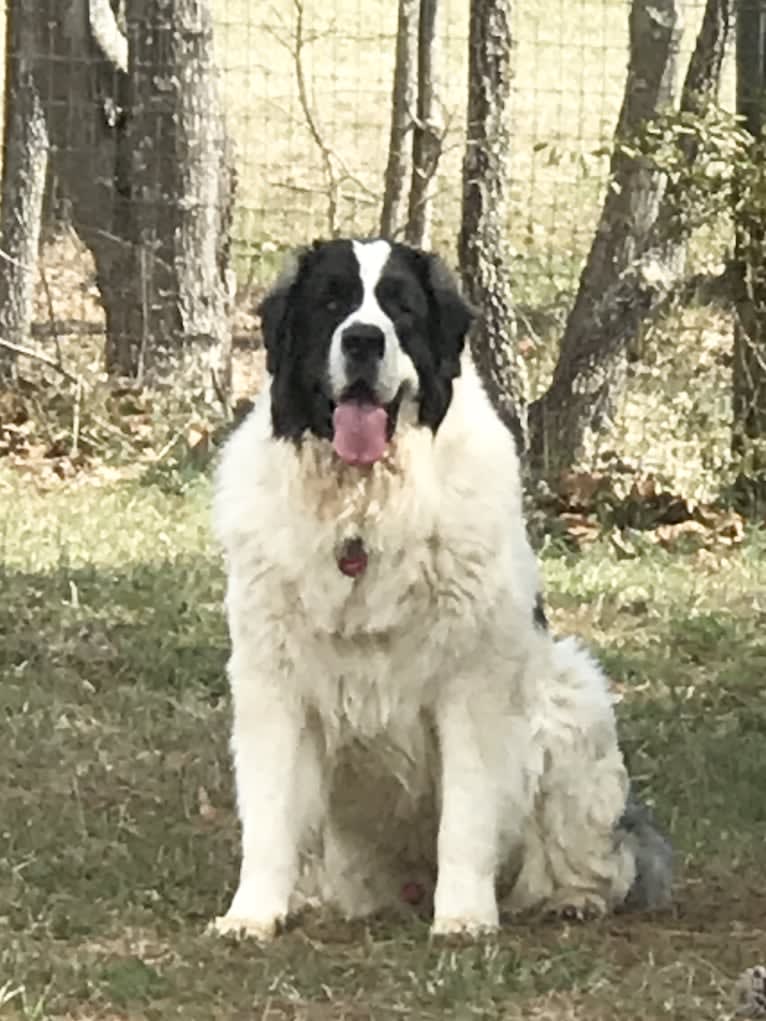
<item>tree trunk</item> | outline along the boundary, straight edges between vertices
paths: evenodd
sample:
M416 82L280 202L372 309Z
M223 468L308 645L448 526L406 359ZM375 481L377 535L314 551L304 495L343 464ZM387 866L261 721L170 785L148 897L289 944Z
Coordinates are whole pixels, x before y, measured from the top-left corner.
M681 110L701 114L712 103L717 101L719 92L722 66L734 17L734 0L707 0L700 29L687 71L682 92ZM690 146L687 152L688 159L693 159L697 152L696 146Z
M217 71L213 61L213 24L207 0L180 0L175 4L172 65L180 81L175 115L177 176L174 191L177 220L175 260L181 328L180 339L187 354L198 360L203 379L208 379L209 393L229 394L231 383L231 318L235 287L230 248L235 184L233 155L224 126Z
M442 132L438 119L437 104L437 28L438 0L420 0L418 39L417 119L414 129L413 138L412 176L409 199L408 220L405 236L408 243L422 247L429 247L431 238L432 199L433 183L441 154Z
M129 54L128 139L131 211L132 273L115 311L115 319L128 326L112 348L110 367L140 378L149 370L153 377L166 375L179 353L208 389L212 381L218 391L227 391L230 372L230 310L232 283L229 265L229 232L234 183L217 92L217 79L212 60L212 23L205 0L133 0L128 15Z
M681 32L681 21L678 0L633 0L630 15L630 58L624 99L616 131L616 145L610 168L610 185L592 246L582 274L578 294L562 338L559 357L549 391L531 405L529 414L530 460L534 472L556 478L562 469L575 463L588 434L611 416L611 400L625 374L625 347L601 343L605 317L611 318L604 304L604 295L618 292L620 280L642 254L656 218L666 179L648 160L622 147L637 138L649 120L672 102Z
M680 103L680 113L701 117L718 99L722 67L734 18L734 0L707 0L701 25L685 76ZM668 182L652 232L654 239L665 238L668 246L666 257L668 269L680 277L684 271L688 230L677 220L684 215L686 182L683 175ZM692 131L680 135L678 142L681 158L690 169L698 158L698 135Z
M573 463L588 428L597 429L603 420L611 417L614 400L621 391L626 369L626 353L645 328L661 313L682 282L685 265L685 249L695 225L684 212L684 180L670 181L664 189L654 221L634 256L619 275L614 274L608 287L593 306L590 324L591 334L581 334L569 377L561 385L559 427L565 436L575 437L574 442L553 447L553 457L544 457L544 415L557 415L556 399L552 394L559 370L558 364L551 389L530 407L529 429L534 438L530 445L534 469L551 477ZM722 67L733 20L734 0L707 0L703 18L684 81L680 103L680 112L701 115L718 97ZM700 155L696 134L681 134L677 145L689 172Z
M208 399L227 393L230 377L230 309L232 282L229 266L229 232L233 193L231 162L226 146L212 58L212 26L205 0L129 0L127 39L119 28L112 5L106 0L46 0L47 11L40 16L43 39L40 81L45 84L44 106L54 148L53 167L70 205L73 227L92 252L107 325L106 364L110 373L154 381L174 369L181 354L191 372L184 384L194 386L197 378Z
M3 171L2 176L2 206L0 210L0 340L19 345L25 342L31 325L48 154L48 135L42 106L36 87L33 64L38 46L34 0L23 0L8 6L6 13L6 55ZM10 378L14 366L12 352L0 347L0 378Z
M111 371L116 366L113 354L130 327L124 307L124 295L131 282L131 197L129 179L129 153L126 132L127 73L117 62L125 63L127 44L116 25L111 7L100 0L46 0L47 12L41 19L43 46L38 75L53 148L51 162L56 184L67 202L71 224L93 256L98 287L107 322L106 361Z
M562 353L568 350L587 325L599 296L607 285L623 272L641 250L654 222L665 183L665 176L646 159L622 148L639 137L643 129L658 113L672 105L675 95L678 56L682 29L678 0L663 0L658 5L652 0L634 0L630 13L630 56L625 93L615 135L616 143L610 166L610 182L592 246L583 272L574 306L568 319L562 344Z
M515 326L506 239L508 210L507 191L510 179L510 132L509 119L512 75L511 64L511 0L472 0L470 11L467 140L463 165L461 229L459 239L459 261L464 288L469 298L482 313L472 336L472 353L477 369L498 412L515 437L520 451L525 447L521 415L525 399L525 373L515 347Z
M764 126L766 122L766 0L741 0L737 13L737 109L753 139L752 160L746 189L737 199L735 214L736 231L735 272L737 280L733 375L733 421L732 448L740 460L741 487L748 486L760 506L766 499L766 183Z
M381 215L380 230L382 237L393 238L404 221L405 182L411 171L411 140L414 118L417 82L418 0L399 0L395 67L392 94L391 126L387 166L384 178L384 192Z

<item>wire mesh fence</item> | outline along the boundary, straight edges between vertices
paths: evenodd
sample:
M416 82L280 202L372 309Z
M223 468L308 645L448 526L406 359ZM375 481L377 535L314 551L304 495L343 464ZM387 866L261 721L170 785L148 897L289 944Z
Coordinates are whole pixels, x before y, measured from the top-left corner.
M226 115L236 144L239 179L234 235L239 259L259 274L264 253L329 231L328 200L334 187L339 195L337 225L344 231L374 233L378 224L387 150L396 37L396 5L382 0L336 0L332 3L247 4L244 0L215 0L216 56L221 73ZM623 0L544 0L519 7L515 16L511 204L508 228L521 291L545 289L571 292L593 234L608 171L608 155L624 90L628 52L628 4ZM439 14L438 105L445 133L434 198L434 245L451 252L458 226L461 163L465 134L467 42L467 5L459 0L442 3ZM687 4L684 57L693 44L703 7ZM726 100L733 101L733 74L726 72Z
M387 151L396 38L396 5L386 0L256 0L211 0L216 60L225 119L234 147L237 181L232 233L239 276L263 279L273 271L273 252L333 230L373 234L378 226ZM511 203L508 231L523 299L529 289L571 292L591 240L607 176L609 151L624 89L628 51L628 3L624 0L538 0L515 11ZM462 0L442 0L438 14L437 107L444 134L434 196L434 245L451 253L458 225L461 163L465 136L468 5ZM69 104L70 129L53 144L74 150L85 174L92 165L93 150L78 126L83 98L59 95L56 102ZM684 56L692 46L703 8L699 0L685 6ZM76 16L77 3L49 4L49 22ZM733 103L733 72L724 75L724 102ZM39 56L53 65L63 57L53 49Z

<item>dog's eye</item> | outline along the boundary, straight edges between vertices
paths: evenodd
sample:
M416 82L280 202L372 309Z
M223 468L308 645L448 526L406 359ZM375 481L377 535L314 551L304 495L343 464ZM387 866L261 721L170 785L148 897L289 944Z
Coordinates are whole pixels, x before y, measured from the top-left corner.
M343 284L336 282L325 286L320 294L320 303L323 309L331 313L336 313L342 310L344 303L347 299L344 290Z
M415 315L415 310L410 302L403 295L397 295L391 299L388 303L394 315L411 317Z
M416 313L413 303L408 296L407 290L397 281L392 281L388 282L384 281L379 292L381 302L385 309L394 314L410 316Z

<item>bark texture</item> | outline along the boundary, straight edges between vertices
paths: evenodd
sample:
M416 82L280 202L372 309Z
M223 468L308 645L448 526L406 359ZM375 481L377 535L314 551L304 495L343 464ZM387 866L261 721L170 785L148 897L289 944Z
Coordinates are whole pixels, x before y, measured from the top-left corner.
M131 200L129 178L129 155L126 134L127 73L114 64L92 31L92 9L87 0L43 0L45 11L40 30L44 41L38 74L52 146L51 168L57 191L64 197L72 226L93 255L97 281L107 323L106 357L108 368L115 369L112 353L125 326L116 316L129 281ZM95 16L101 36L108 35L107 44L114 50L113 34L120 29L102 11ZM122 60L127 49L124 39L116 55Z
M175 256L182 344L204 357L203 371L209 373L212 386L220 394L229 393L231 385L231 317L235 288L230 249L235 188L234 158L225 128L218 88L218 76L213 60L213 34L212 19L206 0L184 0L176 14L172 62L180 80L175 117L177 172L174 192L177 211L176 249Z
M706 3L701 25L685 78L682 96L681 107L692 112L702 113L710 102L717 101L719 91L722 66L734 18L734 0L710 0ZM690 157L696 156L696 148L691 147L687 150Z
M470 12L467 140L463 168L461 228L459 239L459 262L465 293L482 314L472 333L472 353L477 369L500 416L513 433L521 452L525 447L522 412L525 398L525 374L515 346L515 324L506 237L508 209L507 192L510 180L510 137L509 110L512 77L511 58L511 0L472 0Z
M562 341L562 357L556 368L551 388L530 407L529 421L531 462L536 473L553 478L576 461L589 430L596 430L612 414L614 403L623 386L627 365L627 353L644 328L660 313L682 282L685 248L694 225L683 213L683 182L665 187L651 226L644 234L642 246L636 246L632 260L606 280L603 292L598 296L580 333L570 333L569 342ZM722 64L733 22L733 0L707 0L702 22L684 81L680 105L682 112L701 114L709 104L716 101L720 85ZM698 156L697 138L685 134L680 141L681 156L691 171Z
M387 163L384 179L384 192L381 214L380 232L382 237L393 238L406 219L405 187L412 170L411 150L417 90L418 19L419 5L418 0L399 0L395 65L392 95L391 125Z
M72 225L92 253L107 325L106 364L111 373L149 381L164 376L183 355L194 381L195 373L209 398L227 392L230 373L230 309L232 278L229 266L229 233L234 184L212 57L212 24L206 0L131 0L125 35L110 0L39 0L35 5L38 39L35 75L51 143L51 165L57 189L66 199Z
M641 291L646 267L640 268L664 191L665 177L647 159L622 147L637 137L646 123L672 102L681 34L681 14L678 0L633 0L630 13L630 56L625 93L616 131L616 144L611 163L609 187L596 233L580 282L578 294L563 335L559 357L549 391L531 405L529 415L530 461L535 472L553 478L576 461L589 431L598 429L611 415L613 399L625 375L626 330L620 328L621 344L614 344L612 311L605 303L606 296L622 293L626 274Z
M36 33L37 19L34 0L22 0L8 7L6 14L6 57L3 172L2 177L2 205L0 211L0 341L23 346L31 326L48 156L48 135L42 106L37 90L34 72L34 61L39 43ZM12 351L0 347L0 378L12 376L14 366Z
M130 114L124 135L130 207L124 252L126 285L112 308L108 364L111 369L133 376L163 376L179 354L199 372L207 389L215 379L215 387L227 391L230 369L230 307L229 232L233 193L233 181L212 59L212 23L205 0L133 0L128 16L129 60L127 105Z
M766 172L764 165L766 150L766 0L740 0L737 12L737 108L753 141L750 179L745 193L739 195L735 212L736 234L735 264L736 290L736 308L733 373L733 451L740 459L741 482L747 478L760 506L766 499Z
M623 149L622 144L631 142L639 136L642 129L657 113L671 106L674 101L682 23L678 0L663 0L658 5L651 0L634 0L630 13L630 55L626 87L615 135L616 144L610 164L609 186L594 239L581 279L577 297L567 323L562 349L568 349L587 324L603 287L632 263L647 238L655 219L666 179L648 160Z
M410 244L423 247L430 247L433 185L442 149L442 131L437 110L437 82L438 46L437 23L439 0L420 0L418 39L417 116L414 128L412 152L412 174L409 198L408 215L405 237Z
M701 25L689 63L682 90L680 104L680 113L702 116L711 105L717 103L720 87L722 66L734 22L734 0L707 0ZM684 203L685 181L681 178L668 182L652 233L655 238L666 238L668 243L667 263L669 269L680 274L685 267L685 250L688 231L681 220ZM678 142L682 159L688 168L692 167L699 155L699 136L690 132L681 135Z

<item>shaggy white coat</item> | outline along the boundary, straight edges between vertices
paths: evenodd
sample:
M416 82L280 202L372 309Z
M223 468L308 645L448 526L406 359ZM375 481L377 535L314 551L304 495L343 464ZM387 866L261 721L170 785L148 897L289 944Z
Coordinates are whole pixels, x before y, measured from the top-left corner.
M308 899L329 902L351 917L401 904L404 884L415 882L433 893L434 932L492 930L498 923L498 890L503 909L604 910L623 900L635 876L634 855L616 830L629 784L617 741L612 703L602 672L572 639L557 641L532 621L539 576L523 523L518 462L512 438L495 414L467 357L448 412L437 434L401 421L385 458L367 470L345 466L326 442L307 436L300 446L272 438L268 389L227 445L218 479L215 516L229 571L227 607L233 650L229 667L234 713L232 740L243 850L240 884L228 913L216 921L216 928L270 938L288 912ZM336 560L344 540L361 536L369 556L368 569L356 580L342 575Z

